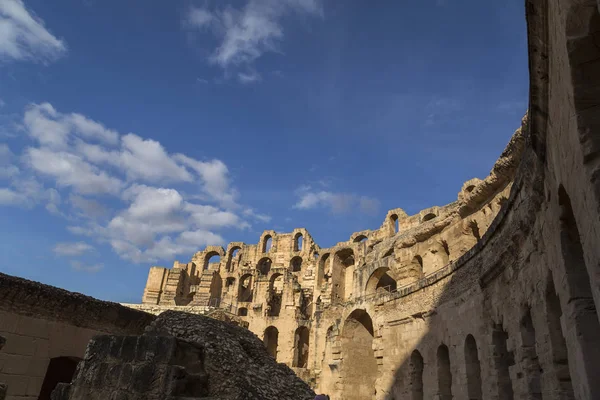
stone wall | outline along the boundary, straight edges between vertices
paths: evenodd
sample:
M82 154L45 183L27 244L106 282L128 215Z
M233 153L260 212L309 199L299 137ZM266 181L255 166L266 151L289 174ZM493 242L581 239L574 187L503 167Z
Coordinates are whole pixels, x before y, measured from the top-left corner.
M94 335L111 333L116 334L141 334L146 326L154 320L155 316L113 303L100 301L89 297L18 278L0 274L0 335L7 341L0 352L0 381L8 386L6 400L38 399L42 392L44 380L48 371L61 369L62 361L71 365L82 359L88 342Z

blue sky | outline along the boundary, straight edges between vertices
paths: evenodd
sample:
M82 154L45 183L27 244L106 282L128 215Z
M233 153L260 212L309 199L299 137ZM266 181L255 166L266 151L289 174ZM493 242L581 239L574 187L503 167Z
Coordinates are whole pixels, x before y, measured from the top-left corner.
M401 207L411 214L424 208L453 202L464 180L485 177L519 123L527 104L528 81L524 6L522 0L499 2L436 0L408 1L282 0L198 1L0 0L0 271L114 301L140 302L149 265L171 266L174 259L185 261L205 245L241 241L255 244L265 228L285 232L305 226L323 248L347 239L353 231L378 228L388 209Z

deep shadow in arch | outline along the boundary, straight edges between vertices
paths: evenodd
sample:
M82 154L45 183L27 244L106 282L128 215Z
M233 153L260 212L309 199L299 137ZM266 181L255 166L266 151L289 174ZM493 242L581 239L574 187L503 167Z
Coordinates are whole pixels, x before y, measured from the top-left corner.
M59 383L70 383L75 373L77 365L81 359L74 357L57 357L50 360L38 399L39 400L50 400L52 391L54 390Z
M469 400L482 400L482 391L481 370L476 341L470 333L466 338L464 351L466 368L467 388L468 396Z

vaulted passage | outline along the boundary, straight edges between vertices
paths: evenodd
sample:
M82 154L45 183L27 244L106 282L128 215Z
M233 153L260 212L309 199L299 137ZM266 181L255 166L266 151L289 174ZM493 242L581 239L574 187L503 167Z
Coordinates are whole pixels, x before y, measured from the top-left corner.
M521 348L522 354L521 363L521 367L525 374L526 380L528 399L541 400L542 398L541 381L541 368L538 357L536 347L535 329L533 323L530 310L527 310L521 321L520 327L521 337Z
M468 396L469 400L482 400L482 389L481 374L480 361L478 355L477 345L473 336L469 334L465 341L465 360L466 368L467 386Z
M569 368L568 352L561 324L562 313L559 299L556 293L552 275L550 273L546 290L546 314L551 346L553 367L553 374L557 388L561 399L570 400L575 398Z
M342 366L343 390L341 398L345 400L354 400L375 399L375 382L377 378L377 363L373 348L373 341L374 335L373 326L371 318L365 310L355 310L349 315L344 324L341 336L342 354Z
M423 359L420 353L416 350L412 352L410 360L410 374L411 396L411 400L423 400L423 374L424 364Z
M452 377L448 347L443 344L438 347L437 353L438 395L439 400L452 400Z
M600 398L600 381L597 377L600 370L600 326L597 312L593 297L589 276L579 232L569 197L561 185L558 192L558 199L560 207L560 241L568 291L563 314L567 319L567 326L570 332L569 336L572 340L573 350L579 353L571 359L578 361L575 367L580 384L583 388L580 395L590 398Z
M39 400L51 400L50 394L56 387L58 383L70 383L74 375L79 359L72 357L57 357L50 360L42 386L38 399Z
M273 358L277 359L278 336L278 332L277 328L271 326L266 329L264 333L264 337L263 341L268 352Z
M292 366L299 368L306 368L308 363L309 345L309 331L307 327L302 326L302 327L297 328L294 337L294 358Z
M498 400L514 400L514 395L511 378L510 379L509 367L514 365L514 354L508 352L507 345L508 334L504 331L500 325L496 325L492 334L494 362L496 370L497 390Z

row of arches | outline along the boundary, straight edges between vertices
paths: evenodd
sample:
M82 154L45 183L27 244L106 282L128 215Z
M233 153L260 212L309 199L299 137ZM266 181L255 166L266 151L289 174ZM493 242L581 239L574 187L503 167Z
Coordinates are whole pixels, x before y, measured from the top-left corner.
M293 241L292 250L294 252L302 251L304 244L304 238L302 233L298 232L294 235ZM268 234L262 238L262 242L261 249L262 253L269 253L272 248L273 243L273 239L272 235Z
M299 326L294 333L294 342L292 367L299 368L306 368L308 363L310 332L307 326ZM279 331L275 326L270 326L265 329L263 336L263 342L269 354L277 361L279 335Z

